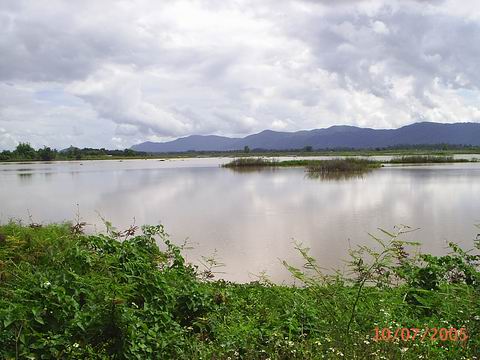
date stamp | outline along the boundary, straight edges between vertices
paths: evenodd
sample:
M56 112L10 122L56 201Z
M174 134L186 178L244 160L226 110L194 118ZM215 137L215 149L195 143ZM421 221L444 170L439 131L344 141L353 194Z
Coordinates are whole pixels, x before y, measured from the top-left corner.
M394 329L374 327L375 335L373 340L377 342L384 341L389 341L400 340L405 342L408 341L443 341L466 342L469 337L467 330L465 327L459 329L453 328L437 328L435 327L431 328L427 327L423 329L417 328L398 328Z

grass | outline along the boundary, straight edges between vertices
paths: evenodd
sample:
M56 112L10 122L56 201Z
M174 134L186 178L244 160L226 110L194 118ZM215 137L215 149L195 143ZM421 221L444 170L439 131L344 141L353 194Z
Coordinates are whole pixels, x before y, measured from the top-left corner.
M326 160L304 159L297 159L280 161L273 158L257 157L243 157L234 159L227 163L221 166L239 171L255 171L268 168L293 167L305 167L309 177L327 179L342 179L346 178L357 177L369 172L374 169L382 167L385 164L416 164L439 163L454 163L477 162L477 159L457 159L452 156L432 155L404 155L406 156L394 157L389 160L383 161L354 157L338 158L334 158Z
M33 225L10 223L0 227L0 358L111 359L438 359L477 359L480 352L480 289L479 256L450 244L452 253L443 257L415 252L415 244L402 241L401 237L409 229L401 228L394 233L386 232L373 249L366 246L351 250L348 274L325 275L306 248L298 244L296 248L306 265L301 269L284 264L301 286L274 285L266 279L243 285L212 279L212 269L202 270L185 262L180 248L171 243L162 226L147 226L118 231L108 224L106 234L84 235L83 224ZM375 327L392 329L401 328L466 328L468 341L419 340L374 341Z
M194 151L180 152L135 154L127 156L117 155L102 155L82 154L81 158L77 160L59 156L53 161L70 161L109 160L146 159L163 159L225 157L229 157L234 158L239 156L256 158L261 157L266 157L271 158L285 156L300 156L304 157L321 156L329 156L333 157L348 156L427 156L433 155L446 156L457 154L480 154L480 147L460 146L446 146L439 144L432 146L402 147L397 147L373 149L318 149L311 151L306 151L305 149L289 150L265 150L257 149L247 153L241 150L233 151ZM17 158L2 157L0 152L0 163L15 162L30 162L43 161L39 159Z
M348 159L337 159L321 161L317 163L313 164L307 166L307 171L311 174L327 175L330 174L340 174L344 173L351 174L359 174L368 172L373 169L381 167L381 163L377 161L373 161L365 159L346 158Z
M229 168L251 168L272 167L280 166L280 162L274 159L270 159L259 157L240 157L242 158L237 158L227 163L222 165L222 167Z
M257 157L240 157L242 158L237 158L227 163L222 165L222 167L235 169L248 168L254 168L279 167L303 167L316 165L324 162L325 160L298 159L288 160L283 160L281 161L273 158Z
M430 155L417 155L413 156L407 156L395 157L390 160L389 163L396 164L413 164L434 163L447 163L470 162L476 162L476 160L460 159L456 159L452 156Z
M374 169L382 166L381 162L364 159L352 158L324 160L291 160L279 161L274 159L260 158L252 158L248 157L235 159L228 163L222 165L222 167L229 168L239 171L254 171L267 168L290 167L305 167L307 171L308 176L313 178L332 179L340 179L360 176Z

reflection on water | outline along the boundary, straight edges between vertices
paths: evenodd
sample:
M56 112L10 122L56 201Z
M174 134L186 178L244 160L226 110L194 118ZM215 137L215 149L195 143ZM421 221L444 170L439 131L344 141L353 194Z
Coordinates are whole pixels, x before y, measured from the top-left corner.
M305 173L305 177L310 179L314 179L326 181L336 181L352 179L362 179L368 174L375 169L365 169L361 171L332 171L328 172L322 171L310 171L302 166L298 166L297 169L302 169ZM245 173L266 172L272 172L284 170L287 168L285 167L263 166L247 166L243 167L226 167L225 169L232 171L239 174Z
M21 183L26 183L31 181L33 173L18 172L17 175Z
M182 243L187 237L195 249L187 253L188 260L194 261L217 250L220 261L226 264L224 277L231 280L246 281L253 279L249 274L259 274L263 269L276 281L287 280L289 276L280 263L281 258L293 263L299 259L293 250L293 239L308 246L321 265L326 268L342 266L349 246L370 242L367 232L374 232L378 227L390 229L396 224L406 224L421 229L409 235L408 239L422 241L424 251L445 252L446 241L457 241L469 248L476 233L473 225L480 222L480 164L459 164L420 166L399 166L377 169L360 177L326 181L307 177L304 168L283 168L241 173L219 167L226 159L185 159L159 162L154 160L90 162L74 163L31 164L32 171L23 177L19 164L2 165L0 172L0 219L5 222L11 217L21 217L28 220L28 209L36 222L73 220L78 204L82 218L90 224L90 231L103 230L102 222L96 211L122 229L127 228L134 220L136 224L163 222L175 242Z
M245 173L264 172L273 172L279 170L279 168L278 167L264 166L247 166L245 167L225 167L224 169L238 173Z
M363 171L341 172L326 172L310 171L306 171L306 177L313 179L321 180L326 181L336 181L352 179L364 179L366 175L374 170L371 169L367 169Z

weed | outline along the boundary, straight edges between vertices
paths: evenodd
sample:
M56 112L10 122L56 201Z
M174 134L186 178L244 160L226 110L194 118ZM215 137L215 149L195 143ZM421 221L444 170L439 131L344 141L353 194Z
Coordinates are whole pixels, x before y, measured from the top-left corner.
M405 226L373 236L375 246L360 246L350 251L349 273L329 272L322 268L301 244L295 245L305 265L299 268L284 263L294 278L302 282L303 286L276 285L269 281L237 284L211 278L220 264L214 257L204 258L206 273L185 262L181 247L173 245L162 225L135 227L119 232L109 222L106 234L87 235L72 229L70 224L31 227L12 222L0 227L0 358L131 359L157 358L164 359L268 359L365 359L369 358L408 359L474 359L480 352L480 281L478 243L475 251L466 251L451 242L451 254L440 256L420 253L418 244L402 240L403 235L413 230ZM373 342L374 327L386 328L427 328L467 328L469 337L467 342L397 341Z

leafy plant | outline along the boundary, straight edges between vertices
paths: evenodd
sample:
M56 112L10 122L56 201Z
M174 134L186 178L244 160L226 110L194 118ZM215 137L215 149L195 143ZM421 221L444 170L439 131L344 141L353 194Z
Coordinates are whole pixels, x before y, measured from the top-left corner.
M269 281L238 284L214 279L202 270L185 262L181 246L173 244L161 225L119 230L108 223L106 234L86 235L82 226L66 224L31 227L12 222L0 227L0 358L63 359L172 359L236 359L397 358L474 359L480 351L479 252L466 251L451 243L451 254L440 256L419 253L417 244L401 239L411 228L398 226L393 232L381 231L382 236L372 236L375 246L352 248L348 274L324 270L301 244L295 245L305 264L299 268L284 263L301 286L276 285ZM466 328L469 338L467 342L396 341L373 342L374 327L385 328L417 327L423 329L427 327ZM221 263L214 256L203 259L208 274L214 274Z

